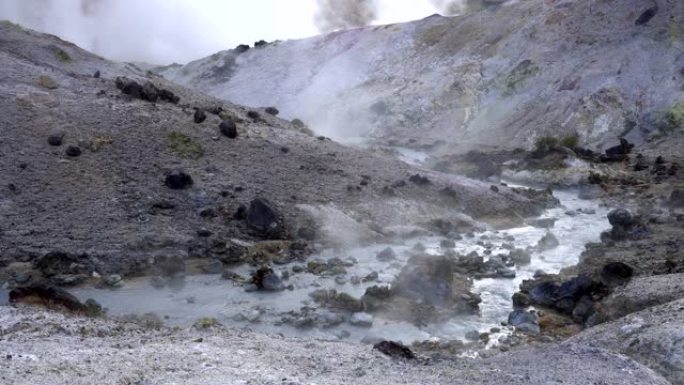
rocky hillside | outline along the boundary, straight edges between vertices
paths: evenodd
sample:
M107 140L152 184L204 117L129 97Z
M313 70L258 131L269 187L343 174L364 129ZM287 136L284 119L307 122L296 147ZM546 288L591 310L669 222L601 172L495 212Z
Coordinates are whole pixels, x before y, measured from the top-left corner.
M249 110L194 92L148 74L134 66L108 62L53 36L39 34L4 21L0 26L0 65L3 69L0 87L0 172L4 177L0 190L0 263L33 262L47 275L75 274L79 278L94 272L142 273L155 258L220 257L229 252L229 240L295 239L354 242L399 232L396 226L425 224L436 218L474 224L471 218L493 219L504 214L531 215L542 206L524 194L503 187L494 192L488 184L414 168L386 155L347 148L326 138L310 136L304 126L277 118L274 110Z
M669 120L681 110L684 99L684 2L672 0L608 0L604 1L520 0L451 19L435 15L416 22L358 29L302 40L269 43L247 51L245 46L222 52L184 66L171 66L160 71L168 78L226 100L250 106L276 106L289 118L301 118L318 132L345 140L357 137L377 139L380 143L435 150L435 155L473 149L529 147L543 135L579 135L581 145L601 149L614 142L617 135L626 135L629 140L639 143L671 125Z

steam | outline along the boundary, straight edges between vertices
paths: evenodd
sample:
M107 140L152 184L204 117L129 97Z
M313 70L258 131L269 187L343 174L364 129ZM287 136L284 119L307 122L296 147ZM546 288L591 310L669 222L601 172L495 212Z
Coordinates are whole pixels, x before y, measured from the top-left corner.
M378 8L375 0L316 0L319 8L315 18L315 23L320 32L324 33L342 29L360 27L368 25L376 19Z
M446 15L456 15L461 13L465 10L466 6L466 0L430 0L433 5L438 9L441 14Z
M114 60L129 60L165 64L174 61L185 61L198 58L218 50L209 44L208 32L204 30L201 21L193 18L192 2L155 0L0 0L0 19L7 19L32 29L57 35L64 39L75 43L85 49Z

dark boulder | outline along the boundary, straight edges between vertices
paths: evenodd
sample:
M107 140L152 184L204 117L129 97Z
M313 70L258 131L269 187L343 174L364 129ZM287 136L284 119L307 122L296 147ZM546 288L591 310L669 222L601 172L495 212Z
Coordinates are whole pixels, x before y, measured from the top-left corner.
M203 123L206 119L206 114L203 109L197 108L196 107L195 112L193 118L194 122L198 124Z
M227 137L231 139L233 139L237 138L238 134L237 127L235 123L232 119L224 119L220 124L219 128L222 134Z
M98 70L97 69L93 75L94 78L100 78L101 76L101 72Z
M563 283L559 288L556 294L557 300L554 307L558 310L566 314L572 314L579 299L586 295L590 295L596 285L592 280L592 279L585 275L581 275Z
M264 235L277 235L281 229L278 213L271 203L262 198L256 198L250 202L249 208L247 209L246 216L247 225L253 229Z
M240 54L245 52L249 50L250 48L250 46L245 44L241 44L237 46L236 46L234 50L236 53Z
M377 260L383 262L388 262L396 259L396 254L394 250L390 247L388 247L376 254L376 256Z
M606 158L605 160L610 161L619 161L624 160L631 151L635 144L629 143L625 138L620 138L620 144L616 146L611 147L605 150Z
M600 275L602 281L609 286L613 286L623 284L627 282L631 279L634 274L634 269L630 266L624 263L620 262L610 262L604 266L601 270Z
M62 145L65 134L63 131L59 130L55 130L48 135L48 140L47 138L48 144L49 144L53 146L58 146Z
M423 186L428 185L431 183L428 177L420 175L421 174L414 174L416 175L412 175L409 179L409 181L419 186Z
M167 174L165 178L165 184L168 188L178 190L185 189L190 187L194 184L192 177L184 172L179 170L175 170Z
M519 309L511 312L508 317L508 324L516 328L516 330L526 333L535 334L539 333L539 323L537 315L534 313Z
M553 282L548 281L546 282L542 282L538 284L530 291L529 295L530 301L534 304L545 306L553 306L558 298L557 294L560 286Z
M252 277L252 282L259 290L268 291L281 291L285 289L285 286L282 281L281 277L270 268L266 267L262 267L256 271Z
M156 102L159 98L159 90L155 85L150 82L146 82L142 87L141 92L141 99L144 100L151 102Z
M34 268L40 271L46 277L50 278L59 275L90 275L92 271L96 270L92 260L88 254L75 254L58 251L51 251L38 259L34 264Z
M161 100L169 102L173 104L177 104L180 100L180 97L179 97L173 93L173 92L166 89L159 89L158 92L158 96Z
M264 109L266 113L271 115L276 116L279 114L279 110L275 107L268 107Z
M605 232L601 235L603 240L609 239L615 241L621 241L629 239L633 240L637 239L641 239L647 236L649 232L649 230L639 219L634 217L630 212L624 209L615 209L608 214L609 223L614 227L609 231Z
M77 157L81 155L82 154L82 150L77 146L75 146L71 145L67 147L65 151L65 154L70 157Z
M269 43L264 40L260 40L254 43L254 45L255 48L262 48L268 45L268 44Z
M9 294L9 302L12 304L22 303L43 306L48 309L55 310L67 311L89 316L97 316L102 314L102 307L93 300L89 299L85 304L80 302L76 297L64 290L50 286L40 285L34 285L32 286L20 287L12 290Z
M613 226L620 226L627 227L631 226L634 222L631 213L627 210L621 208L610 211L607 216L609 223Z
M236 210L233 216L235 220L243 220L247 218L247 207L244 205L240 205Z
M649 8L640 15L635 21L635 25L638 26L646 25L653 17L655 17L658 11L658 7L657 4L650 8Z
M382 341L374 344L373 349L377 350L382 353L390 357L394 358L411 359L415 359L416 357L415 353L409 348L403 344L399 342L391 341Z
M256 111L250 111L247 113L247 117L248 117L254 121L257 121L261 119L261 115Z
M115 85L121 92L134 98L141 99L142 97L142 86L134 80L129 79L125 77L117 77L115 81Z
M547 232L538 242L536 246L537 250L544 251L552 249L558 247L560 243L556 236L550 232Z

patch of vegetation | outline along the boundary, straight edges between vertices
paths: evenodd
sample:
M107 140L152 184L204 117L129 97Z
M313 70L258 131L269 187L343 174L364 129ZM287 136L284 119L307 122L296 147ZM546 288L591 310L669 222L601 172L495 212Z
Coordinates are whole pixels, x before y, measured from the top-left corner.
M679 102L674 105L667 111L665 117L668 130L674 130L680 128L684 128L684 102Z
M207 329L220 325L216 318L204 317L205 318L201 318L195 322L194 327L200 329Z
M97 152L105 146L110 144L113 143L113 139L109 135L103 134L97 134L92 138L90 139L89 144L89 149L93 152Z
M506 96L512 95L518 88L530 78L541 72L540 68L530 60L526 59L519 63L510 73L506 79L505 82L503 93Z
M41 75L38 79L38 84L43 87L51 90L56 89L60 86L59 85L53 78L47 75Z
M184 159L198 159L204 155L204 150L200 144L194 141L187 135L177 132L170 132L167 138L169 150L176 155Z
M565 147L570 149L574 149L578 147L579 143L579 136L576 134L571 134L560 137L550 136L543 136L537 139L535 145L534 152L539 153L545 154L559 149Z
M70 55L65 51L61 49L58 49L55 54L56 58L62 62L68 62L72 61L72 59Z
M579 136L576 134L570 134L572 135L568 135L561 137L559 142L562 147L566 147L570 149L574 149L578 147L579 143Z

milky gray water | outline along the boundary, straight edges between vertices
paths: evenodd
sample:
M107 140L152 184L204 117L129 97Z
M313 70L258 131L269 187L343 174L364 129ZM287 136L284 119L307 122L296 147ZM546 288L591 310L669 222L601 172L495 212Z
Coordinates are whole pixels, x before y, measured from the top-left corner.
M379 272L379 281L354 285L350 283L338 284L333 277L320 277L305 272L293 275L286 283L294 285L294 290L278 292L245 292L244 288L222 279L217 275L187 276L185 287L175 290L152 288L147 280L127 281L124 287L116 290L89 288L79 288L72 292L81 299L94 298L107 308L109 316L118 316L153 312L164 318L166 323L172 325L191 325L200 317L214 317L223 324L270 333L280 333L292 336L315 336L321 338L338 338L343 332L350 340L359 340L365 337L388 338L408 342L431 339L463 339L466 332L471 330L486 331L500 324L512 309L511 297L523 280L531 277L538 270L553 273L576 263L586 243L598 241L601 232L609 227L606 217L607 209L599 206L596 201L580 200L574 191L557 191L553 193L561 202L561 206L546 211L542 217L558 218L552 230L560 242L558 247L548 251L533 253L531 264L516 268L516 279L489 278L474 281L474 291L482 296L480 316L458 316L448 322L418 327L406 322L397 322L376 317L371 328L356 327L346 323L330 329L298 329L288 325L278 325L283 313L307 306L316 307L308 294L319 288L333 288L360 298L369 285L390 284L408 258L410 249L419 242L426 246L428 253L439 254L447 251L439 246L441 238L425 237L405 240L397 244L381 244L341 250L328 250L309 259L354 258L359 262L347 269L347 278L354 275L362 277L374 271ZM495 245L492 254L507 252L501 246L506 242L520 249L535 245L545 234L547 230L528 226L502 231L487 231L456 242L455 252L466 254L474 250L482 254L485 249L476 243L483 240ZM377 261L376 253L390 245L397 253L397 263L390 265ZM249 275L251 267L245 266L233 270L245 276ZM291 266L276 266L277 271L291 270ZM580 210L581 214L570 216L565 212Z

